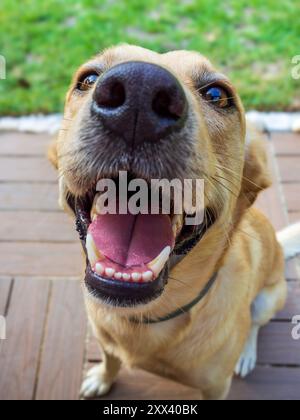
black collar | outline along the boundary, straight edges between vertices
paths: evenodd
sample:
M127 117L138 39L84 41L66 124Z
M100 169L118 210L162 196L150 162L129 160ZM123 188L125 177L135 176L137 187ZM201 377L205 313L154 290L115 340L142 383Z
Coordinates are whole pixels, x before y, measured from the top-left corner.
M217 278L219 273L217 272L212 276L208 282L195 299L186 305L163 317L162 317L155 319L144 318L143 320L139 320L136 318L131 318L130 321L137 324L140 323L150 325L148 324L153 324L170 320L189 311L207 295L211 288L214 284Z

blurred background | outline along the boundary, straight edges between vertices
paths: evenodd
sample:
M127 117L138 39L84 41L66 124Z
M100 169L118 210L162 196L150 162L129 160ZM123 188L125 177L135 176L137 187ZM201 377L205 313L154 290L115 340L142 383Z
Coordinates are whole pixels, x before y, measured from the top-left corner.
M300 83L291 77L292 57L300 53L300 0L287 0L280 2L273 0L227 0L223 1L205 0L129 0L125 1L109 0L44 0L24 0L20 2L0 0L0 52L7 60L7 81L0 84L0 115L15 115L37 113L50 113L62 111L64 95L74 70L87 59L110 45L122 42L134 43L161 52L174 49L193 49L207 55L217 67L230 76L238 88L247 109L270 110L300 110Z

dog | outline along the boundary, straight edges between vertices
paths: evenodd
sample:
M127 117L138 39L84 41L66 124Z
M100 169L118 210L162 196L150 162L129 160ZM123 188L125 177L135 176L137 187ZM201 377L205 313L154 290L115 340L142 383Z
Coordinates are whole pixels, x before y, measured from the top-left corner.
M75 220L83 247L86 264L83 286L88 317L102 351L102 362L88 373L80 391L83 398L101 397L110 391L121 366L136 367L172 379L199 390L199 399L226 399L234 374L244 377L255 368L258 331L285 305L287 289L284 273L284 260L300 251L300 225L295 226L277 235L264 215L253 207L258 194L271 185L265 150L259 134L247 128L243 106L235 88L226 76L216 71L208 59L196 52L176 51L161 54L139 47L125 44L107 49L86 63L76 72L67 95L62 129L49 151L49 158L58 170L60 204ZM97 183L103 179L115 180L121 171L128 173L130 179L141 179L149 183L153 179L203 179L205 184L204 221L200 226L186 226L184 217L173 214L163 215L102 215L97 206Z

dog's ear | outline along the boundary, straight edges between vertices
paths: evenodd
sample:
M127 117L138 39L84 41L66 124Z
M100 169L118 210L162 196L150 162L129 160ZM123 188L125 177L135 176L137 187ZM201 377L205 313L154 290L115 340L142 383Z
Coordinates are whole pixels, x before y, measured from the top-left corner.
M246 143L245 162L243 176L242 185L238 201L238 207L242 210L251 207L256 200L260 192L271 186L272 182L268 162L265 141L260 138L255 138Z
M58 169L58 162L57 147L56 140L53 140L48 149L48 153L47 153L49 161L51 162L55 169Z

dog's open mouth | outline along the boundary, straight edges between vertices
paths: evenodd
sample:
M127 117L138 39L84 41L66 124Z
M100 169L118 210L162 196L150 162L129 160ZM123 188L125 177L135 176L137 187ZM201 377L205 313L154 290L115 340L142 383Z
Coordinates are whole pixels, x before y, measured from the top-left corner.
M115 214L103 214L100 208L100 195L95 192L87 194L86 198L69 203L76 213L77 221L77 226L87 258L87 266L85 282L88 289L94 296L114 305L123 306L133 306L139 304L144 304L158 297L162 292L168 278L169 267L168 263L174 249L177 238L182 228L183 216L171 214L141 214L121 213L119 205Z
M172 228L172 219L167 215L161 215L141 214L137 215L127 214L107 214L103 215L94 213L92 217L92 221L89 227L86 239L86 247L89 262L93 271L107 279L115 279L119 281L142 283L150 282L158 278L168 260L174 245L175 240Z
M194 245L190 242L197 239L204 233L202 228L184 226L184 215L168 214L153 214L149 212L136 214L120 211L119 202L114 213L103 213L101 206L100 194L95 191L87 194L85 198L76 200L70 196L69 203L76 215L77 221L77 227L87 258L87 265L85 283L88 290L92 295L110 304L117 306L134 306L140 304L145 304L157 298L163 291L169 277L170 259L174 254L181 254L183 244L189 243L184 248Z

